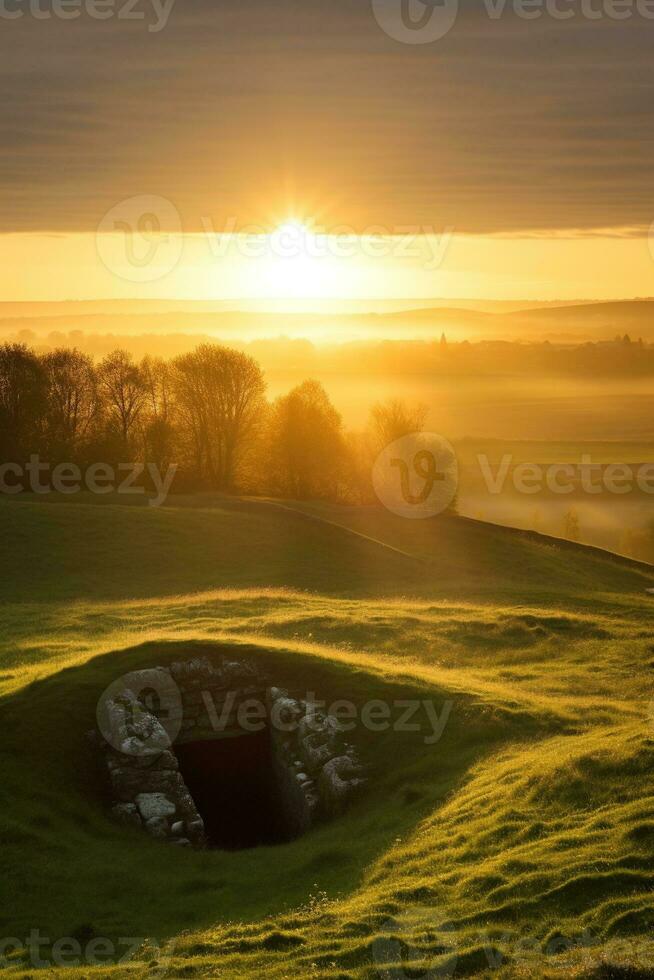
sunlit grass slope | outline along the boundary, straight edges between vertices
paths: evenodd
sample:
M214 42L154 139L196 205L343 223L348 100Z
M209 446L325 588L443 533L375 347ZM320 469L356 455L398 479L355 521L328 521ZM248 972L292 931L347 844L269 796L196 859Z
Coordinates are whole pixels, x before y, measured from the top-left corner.
M410 523L375 509L304 508L305 514L268 502L205 497L159 509L92 502L1 501L0 742L1 935L25 938L36 927L49 937L137 937L151 940L136 963L101 968L101 976L148 976L162 944L170 976L400 978L426 975L647 977L654 968L651 925L654 920L654 734L649 711L654 665L652 570L599 552L456 518ZM220 652L240 646L289 686L353 700L428 698L439 708L452 701L450 720L439 743L427 746L421 733L365 733L364 748L374 774L368 793L341 819L289 845L247 852L194 854L155 844L108 821L85 744L99 694L114 677L139 665L164 662L188 651ZM85 967L62 972L85 977L94 972ZM12 961L19 975L24 958L17 952Z

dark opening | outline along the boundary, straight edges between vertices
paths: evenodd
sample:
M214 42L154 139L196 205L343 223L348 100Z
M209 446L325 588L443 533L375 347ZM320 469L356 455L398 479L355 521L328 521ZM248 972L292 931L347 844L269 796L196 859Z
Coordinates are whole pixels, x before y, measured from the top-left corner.
M175 746L181 774L205 823L205 831L211 847L234 850L281 843L291 838L275 782L271 756L270 736L267 729L259 733L211 741L200 741Z

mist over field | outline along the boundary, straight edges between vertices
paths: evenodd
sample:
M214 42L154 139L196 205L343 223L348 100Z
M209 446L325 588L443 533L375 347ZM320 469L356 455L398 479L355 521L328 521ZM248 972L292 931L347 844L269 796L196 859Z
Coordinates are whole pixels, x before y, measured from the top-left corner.
M170 357L193 350L200 341L222 340L254 357L263 368L268 399L278 399L310 376L322 384L349 430L364 431L372 405L394 399L426 407L425 426L455 444L461 467L457 504L460 514L562 537L574 533L574 539L643 559L654 559L654 531L650 496L636 488L626 495L605 492L593 497L580 491L558 496L545 489L534 495L516 492L509 481L492 493L481 473L479 458L485 456L499 466L507 448L513 462L580 462L584 453L598 463L614 459L636 465L650 460L654 443L654 346L653 341L654 302L519 305L515 303L463 301L453 308L427 301L422 305L404 301L333 302L331 311L297 303L275 310L272 304L189 302L125 301L67 304L0 304L0 333L44 353L59 346L79 348L98 360L118 346L139 357L153 353Z
M63 302L0 302L0 334L11 336L19 334L46 342L49 333L59 339L77 331L86 336L86 343L102 349L102 335L123 335L133 344L144 344L148 335L166 336L171 353L183 351L187 333L243 344L257 339L294 338L323 345L382 340L438 340L443 332L453 341L497 341L578 344L590 341L606 341L625 334L654 343L654 299L606 302L586 301L455 300L410 298L357 300L323 296L313 299L174 300L106 300Z

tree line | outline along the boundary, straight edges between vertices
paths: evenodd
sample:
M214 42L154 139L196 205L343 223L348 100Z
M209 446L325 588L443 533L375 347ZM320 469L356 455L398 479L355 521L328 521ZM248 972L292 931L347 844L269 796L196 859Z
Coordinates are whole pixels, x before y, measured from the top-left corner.
M173 491L191 492L209 490L231 493L267 494L295 499L323 499L361 503L374 501L370 472L376 455L393 440L423 429L427 412L424 406L411 407L398 400L374 405L365 432L349 433L323 386L309 379L272 402L266 398L266 382L260 365L248 354L209 342L170 360L148 355L138 362L126 350L114 350L97 363L77 349L61 348L39 355L23 344L0 344L0 461L24 465L35 453L53 465L71 462L83 468L101 462L116 466L128 462L151 462L164 472L171 464L179 467Z
M444 336L437 340L390 340L370 339L363 344L336 343L317 347L307 339L282 337L234 342L230 346L255 356L265 370L277 370L290 364L297 377L310 376L317 371L333 374L360 374L363 363L367 375L388 378L409 376L451 379L455 377L492 377L509 374L521 377L575 377L610 378L649 377L654 375L654 344L624 335L611 340L585 343L536 341L453 341ZM212 342L210 335L162 333L117 336L111 333L95 334L78 330L41 333L29 328L5 336L8 341L45 351L54 351L63 347L74 347L97 360L105 357L119 345L139 360L156 347L158 354L168 360L194 350L198 345ZM242 323L244 337L248 335L248 320Z

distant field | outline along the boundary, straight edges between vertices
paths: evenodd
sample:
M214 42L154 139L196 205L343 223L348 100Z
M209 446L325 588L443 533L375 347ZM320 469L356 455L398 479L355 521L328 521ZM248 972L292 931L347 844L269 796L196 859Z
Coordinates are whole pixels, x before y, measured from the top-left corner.
M584 454L592 457L593 462L602 463L625 462L629 463L654 461L654 443L650 440L561 440L557 441L543 440L471 439L456 440L457 455L460 465L473 466L481 453L497 463L505 454L511 455L515 462L568 463L578 463Z
M576 469L577 479L584 460L590 460L593 466L603 468L595 471L591 481L596 483L602 469L614 464L627 463L635 476L643 465L654 461L654 441L527 441L464 439L455 444L460 470L458 509L463 515L514 527L534 530L561 537L566 535L566 517L572 510L577 515L580 541L623 554L654 560L654 494L642 492L634 480L630 492L625 494L610 493L605 489L597 495L587 493L578 485L574 493L554 494L545 487L534 494L517 493L510 477L513 469L523 463L534 464L544 468L552 464L572 464ZM486 472L499 479L503 460L510 460L510 469L499 494L489 487ZM649 485L654 490L654 481L650 477Z
M162 942L169 976L372 978L419 976L442 967L441 976L645 978L654 967L654 767L650 674L654 668L654 568L547 538L456 518L406 522L377 509L236 500L207 495L156 510L136 504L0 500L0 568L1 876L0 934L22 937L38 926L48 937L86 935L149 937L135 962L124 966L62 970L61 977L146 977L154 975ZM366 748L376 775L367 794L342 818L290 844L253 851L192 853L167 848L111 823L80 750L99 695L110 680L134 666L164 662L184 652L232 652L241 648L293 683L355 699L417 696L454 704L442 741L429 747L416 735L367 736ZM35 974L16 952L10 960L17 978Z
M421 402L429 408L428 427L452 441L468 439L479 441L609 442L654 444L654 378L603 379L599 382L578 378L523 377L518 374L480 378L475 377L433 378L426 374L380 376L367 373L339 373L322 370L318 362L309 372L323 383L350 429L365 426L372 403L399 397L411 404ZM274 397L287 391L302 378L297 372L266 369L270 393Z

